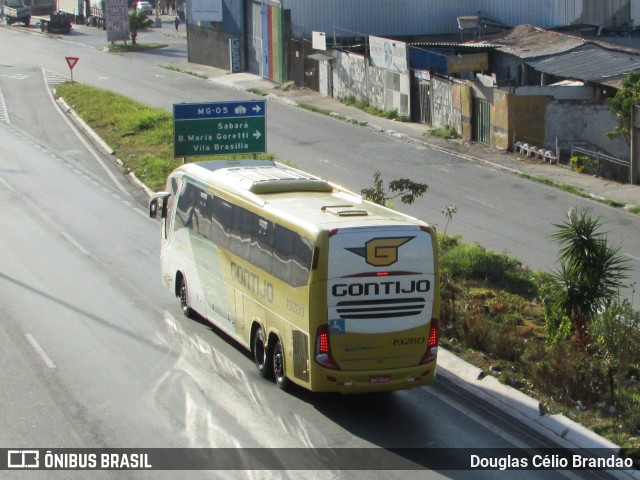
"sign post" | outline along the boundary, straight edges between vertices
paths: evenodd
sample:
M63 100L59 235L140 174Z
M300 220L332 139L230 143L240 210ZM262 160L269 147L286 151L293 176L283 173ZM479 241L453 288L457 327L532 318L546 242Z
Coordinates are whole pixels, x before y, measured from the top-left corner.
M265 124L266 104L264 100L252 100L194 104L174 104L173 108L174 120L174 157L201 156L259 153L266 153L266 135Z
M79 57L65 57L67 63L70 69L71 77L71 83L73 83L73 69L79 59Z

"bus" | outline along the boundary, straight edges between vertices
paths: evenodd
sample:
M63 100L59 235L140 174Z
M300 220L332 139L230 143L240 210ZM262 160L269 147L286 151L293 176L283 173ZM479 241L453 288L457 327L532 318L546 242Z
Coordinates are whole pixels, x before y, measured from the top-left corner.
M435 228L424 222L371 202L331 182L277 162L257 160L217 160L182 164L169 175L164 191L155 193L149 201L149 216L161 218L161 267L163 283L178 299L185 316L196 312L249 350L261 376L273 379L282 390L294 384L318 392L360 393L407 389L435 381L438 346L438 325L440 309L438 255Z

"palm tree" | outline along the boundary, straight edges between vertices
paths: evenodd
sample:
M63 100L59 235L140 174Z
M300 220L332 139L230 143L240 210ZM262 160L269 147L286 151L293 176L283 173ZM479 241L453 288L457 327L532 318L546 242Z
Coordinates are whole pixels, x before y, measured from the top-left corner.
M447 219L447 221L443 234L446 238L446 232L449 224L452 220L453 216L457 211L457 206L454 204L445 205L441 208L441 212Z
M628 278L629 265L627 259L619 254L621 246L611 248L607 242L606 234L600 231L601 223L599 217L592 219L586 213L578 214L576 210L570 209L565 222L555 226L558 230L551 238L561 246L559 259L561 264L559 270L551 274L556 285L553 301L554 309L571 319L573 331L578 342L586 344L588 337L588 325L594 314L604 310L618 295L623 281Z
M154 21L152 19L148 18L146 13L135 10L129 13L129 27L131 38L132 44L136 44L137 35L139 31L142 31L152 27L154 25Z

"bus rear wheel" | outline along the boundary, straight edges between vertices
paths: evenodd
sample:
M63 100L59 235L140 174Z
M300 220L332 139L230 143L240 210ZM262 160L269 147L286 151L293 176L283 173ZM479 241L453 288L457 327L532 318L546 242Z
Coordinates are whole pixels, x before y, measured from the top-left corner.
M278 338L273 348L273 369L274 373L275 381L279 388L285 390L290 386L290 382L286 376L285 369L285 357L281 342Z
M261 327L258 327L254 335L253 342L253 352L255 364L260 375L264 378L270 378L272 374L272 362L270 356L270 352L266 345L266 342L264 332Z
M187 283L184 277L180 280L179 295L181 308L183 313L186 317L190 317L193 311L189 305L189 301Z

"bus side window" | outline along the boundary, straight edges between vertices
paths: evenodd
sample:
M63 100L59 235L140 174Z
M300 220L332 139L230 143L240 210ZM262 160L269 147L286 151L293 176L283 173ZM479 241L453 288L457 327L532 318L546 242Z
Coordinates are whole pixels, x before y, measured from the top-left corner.
M216 244L223 248L228 248L229 244L229 229L231 228L233 217L233 205L214 195L212 205L212 219L211 240Z
M198 189L198 194L196 198L196 203L195 208L198 220L197 223L197 233L205 238L209 238L211 233L211 215L209 209L210 202L208 198L212 197L202 190Z
M291 284L294 286L306 285L308 283L313 254L313 247L310 241L305 237L296 234L294 239L293 250L293 256L292 277Z
M274 241L273 274L278 278L290 284L292 283L292 279L294 239L295 233L289 229L280 225L275 225Z
M249 259L250 254L252 226L253 220L256 215L245 209L236 205L234 206L233 219L233 224L231 230L232 234L231 235L229 249L244 259Z
M274 227L273 222L256 215L253 221L253 228L251 242L250 260L252 264L268 272L272 272L273 262L273 251Z
M186 183L183 191L180 195L177 201L177 211L180 222L176 222L175 229L183 227L192 228L193 216L193 211L196 193L196 188L193 184Z

